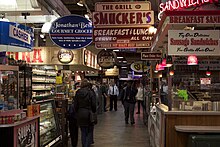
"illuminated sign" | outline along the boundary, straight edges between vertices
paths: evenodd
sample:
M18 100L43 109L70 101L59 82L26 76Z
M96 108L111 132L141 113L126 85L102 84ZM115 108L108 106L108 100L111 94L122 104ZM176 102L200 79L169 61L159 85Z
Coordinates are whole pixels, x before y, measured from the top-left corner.
M194 6L199 6L203 4L210 3L213 1L211 0L174 0L170 1L170 0L164 3L160 3L160 5L159 6L162 12L167 11L175 10L183 8L188 8Z
M182 56L187 55L196 55L211 56L215 56L220 54L219 43L220 34L219 30L192 30L188 31L184 30L169 30L168 33L168 55L178 55Z
M141 60L160 60L162 56L162 54L158 52L141 52Z
M130 66L133 71L141 73L141 72L145 72L149 70L149 66L147 66L147 65L142 63L141 61L138 61L133 63L132 62L131 66Z
M127 2L129 3L123 2L99 2L95 3L95 11L123 11L129 10L130 11L134 11L147 10L151 10L151 3L148 1L140 2L141 1L137 2Z
M140 25L149 25L147 26L154 24L154 12L152 11L133 11L129 12L93 12L93 25L98 26L102 26L103 28L103 25L112 26L116 26L114 25L121 26L126 26L131 25L129 26Z
M71 50L69 50L61 49L61 51L60 49L57 55L58 59L61 63L70 63L73 59L73 54Z

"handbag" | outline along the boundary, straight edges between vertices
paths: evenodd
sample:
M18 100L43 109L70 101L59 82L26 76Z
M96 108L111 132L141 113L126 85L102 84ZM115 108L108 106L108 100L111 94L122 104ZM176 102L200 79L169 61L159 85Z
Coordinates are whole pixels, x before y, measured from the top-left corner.
M90 111L90 123L95 125L96 123L97 125L97 113L92 113L94 112Z

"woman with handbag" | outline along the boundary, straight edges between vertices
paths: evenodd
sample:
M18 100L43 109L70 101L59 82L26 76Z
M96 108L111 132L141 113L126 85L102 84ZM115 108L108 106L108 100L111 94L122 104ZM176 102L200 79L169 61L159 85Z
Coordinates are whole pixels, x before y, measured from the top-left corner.
M91 121L91 114L96 112L96 98L94 94L91 90L90 88L90 84L88 80L84 79L81 84L81 88L76 92L74 106L75 106L75 110L77 115L77 120L79 128L80 126L81 131L81 135L82 147L90 147L91 142L93 125Z

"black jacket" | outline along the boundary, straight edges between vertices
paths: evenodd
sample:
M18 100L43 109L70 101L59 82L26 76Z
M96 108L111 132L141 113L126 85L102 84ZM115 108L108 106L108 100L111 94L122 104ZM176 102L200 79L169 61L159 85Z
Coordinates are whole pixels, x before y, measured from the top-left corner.
M91 110L94 114L96 111L96 98L94 92L90 91L92 90L87 87L86 87L79 89L76 93L74 103L75 110L77 115L77 121L79 126L87 126L91 125L90 122L90 112Z
M121 95L121 99L123 104L125 100L126 101L130 103L135 103L136 102L136 98L135 97L138 91L136 88L132 87L125 87L122 92Z

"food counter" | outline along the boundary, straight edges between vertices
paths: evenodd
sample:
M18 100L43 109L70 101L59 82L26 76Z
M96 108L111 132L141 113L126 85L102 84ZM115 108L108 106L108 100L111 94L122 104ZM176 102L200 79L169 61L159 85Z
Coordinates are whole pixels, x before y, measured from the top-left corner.
M187 147L188 142L190 134L202 134L200 133L207 134L220 134L220 111L168 111L168 107L166 105L160 104L154 107L155 111L151 111L151 115L149 117L148 121L148 125L150 137L150 142L153 147Z
M4 147L8 146L9 147L17 147L34 146L38 146L39 144L39 122L39 117L41 116L36 116L32 117L28 117L25 119L24 120L9 124L4 124L0 125L0 134L1 142L0 146Z

